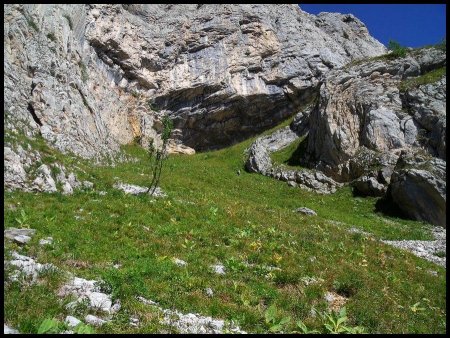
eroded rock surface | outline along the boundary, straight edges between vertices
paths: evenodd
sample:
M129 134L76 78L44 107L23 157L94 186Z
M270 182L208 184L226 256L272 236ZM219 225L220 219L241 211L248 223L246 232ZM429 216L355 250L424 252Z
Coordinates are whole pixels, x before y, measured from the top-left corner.
M402 153L392 175L389 187L389 196L392 200L405 214L414 219L425 221L439 226L446 227L446 162L440 159Z
M445 110L446 102L445 91L446 85L445 76L431 84L423 85L401 92L399 88L403 81L441 67L446 63L446 52L431 48L415 51L404 58L396 59L376 59L331 71L326 76L324 83L321 87L319 103L311 114L306 161L335 179L343 182L355 179L368 172L394 166L396 161L392 159L383 164L381 156L399 156L401 150L425 146L420 135L425 134L432 138L425 143L432 156L440 155L445 147Z
M385 47L370 36L365 26L355 16L327 13L316 16L305 13L295 5L228 5L224 4L188 5L137 4L133 5L79 5L63 4L33 5L13 4L4 6L5 79L5 122L7 130L20 131L29 136L40 134L55 148L85 157L98 159L105 155L112 156L123 144L139 138L144 146L152 137L158 144L162 114L168 113L175 123L175 138L188 148L174 148L178 152L223 147L276 124L282 119L295 113L298 107L311 98L323 74L352 60L385 53Z
M4 187L9 191L17 189L27 191L50 192L55 192L59 191L65 194L72 194L75 189L85 188L86 189L92 188L93 183L88 181L80 182L73 172L66 173L70 171L62 165L56 162L49 164L42 163L42 158L40 153L30 148L26 149L19 145L15 146L4 146Z

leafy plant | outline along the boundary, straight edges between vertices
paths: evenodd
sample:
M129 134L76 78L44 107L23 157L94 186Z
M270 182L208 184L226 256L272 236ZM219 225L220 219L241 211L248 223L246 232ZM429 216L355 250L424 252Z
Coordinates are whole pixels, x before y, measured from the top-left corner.
M306 334L317 334L321 333L317 330L309 330L304 323L301 320L296 322L297 326L301 331L301 333ZM297 331L292 332L295 333L297 333Z
M86 324L82 323L80 323L73 329L74 333L81 334L93 334L95 333L94 329L90 326Z
M52 318L54 319L45 319L41 324L38 329L38 334L53 333L58 333L62 330L62 326L60 322L56 319Z
M159 183L160 178L162 169L163 163L167 156L167 150L168 142L172 132L173 128L173 123L167 115L164 115L163 120L162 118L163 130L161 136L163 143L160 149L156 149L154 144L154 140L150 139L149 147L148 148L150 159L150 164L152 168L152 179L149 187L147 193L151 191L151 195L153 195ZM155 155L155 150L157 151Z
M184 248L190 250L194 249L196 245L195 242L186 238L184 239L184 243L180 245Z
M338 312L325 313L322 317L327 321L324 323L324 326L329 333L364 333L364 328L359 326L353 327L348 326L344 325L348 320L346 313L346 308L344 307Z
M22 208L20 212L20 217L16 217L15 220L20 226L22 228L29 228L28 219L29 219L24 210Z
M278 332L282 331L283 328L290 323L291 319L291 317L282 317L281 319L276 308L273 304L265 311L264 317L265 315L265 322L268 326L270 332Z
M234 257L231 257L225 261L225 265L229 270L234 272L241 271L245 269L245 265L238 259Z
M399 45L401 44L394 40L389 40L388 46L387 46L390 51L391 49L392 53L390 55L395 58L398 57L405 57L407 52L407 48L403 46Z

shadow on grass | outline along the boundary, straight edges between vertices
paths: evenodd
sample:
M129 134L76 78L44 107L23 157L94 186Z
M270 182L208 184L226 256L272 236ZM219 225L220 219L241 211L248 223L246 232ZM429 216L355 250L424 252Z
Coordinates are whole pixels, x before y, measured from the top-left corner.
M411 218L409 217L403 212L400 209L392 200L389 196L389 194L385 194L387 195L381 198L376 202L374 211L377 213L381 213L386 216L393 217L410 220Z
M288 160L284 161L284 164L286 164L290 166L302 166L301 160L306 152L308 140L308 136L306 136L299 144Z

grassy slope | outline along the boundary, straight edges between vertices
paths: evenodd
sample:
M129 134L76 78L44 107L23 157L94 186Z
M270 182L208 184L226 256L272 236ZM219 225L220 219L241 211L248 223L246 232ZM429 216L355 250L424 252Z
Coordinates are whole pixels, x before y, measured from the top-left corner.
M294 318L284 331L294 331L294 320L303 320L309 328L324 329L317 317L311 317L312 306L321 311L327 308L323 296L327 290L336 290L351 295L346 307L351 324L364 326L368 332L415 332L420 333L445 332L446 284L444 269L410 254L358 235L346 233L345 228L355 226L386 239L430 239L427 225L417 222L385 217L374 213L375 198L353 198L349 188L344 188L333 195L323 196L289 187L284 183L255 174L246 173L243 169L243 154L251 139L227 149L190 156L171 156L165 164L160 184L170 197L153 201L145 196L127 196L111 188L116 176L123 182L144 185L149 182L145 151L137 147L124 147L126 152L138 158L139 162L122 164L113 167L88 167L84 161L78 161L78 165L95 184L97 190L105 190L109 194L102 196L95 192L77 192L70 197L57 194L5 193L5 227L16 226L21 209L25 210L30 226L38 230L37 235L24 249L27 254L37 256L38 262L50 262L81 277L105 280L124 306L115 320L97 332L157 332L161 327L153 310L138 303L133 296L140 295L159 302L164 307L237 321L241 328L250 332L265 332L264 310L274 303L280 314ZM21 292L17 283L5 288L5 322L25 332L35 332L43 319L59 315L61 320L67 312L48 290L56 288L54 278L48 282ZM291 211L302 205L317 210L318 217L307 217ZM229 271L223 276L213 274L208 265L223 262ZM138 329L126 326L130 314L140 315L143 326ZM300 279L307 276L320 277L324 283L307 286ZM37 246L39 238L53 236L55 243L49 247ZM170 261L173 256L188 262L188 267L178 267ZM264 265L278 266L283 270L270 272L264 269ZM214 289L214 297L208 298L203 291L207 287ZM250 268L240 264L244 259L258 266ZM437 277L426 272L430 269L438 271ZM112 268L113 263L123 264L119 270ZM418 301L422 310L411 308ZM17 205L17 210L9 210L9 204ZM335 226L331 220L344 223ZM15 246L6 242L8 250Z

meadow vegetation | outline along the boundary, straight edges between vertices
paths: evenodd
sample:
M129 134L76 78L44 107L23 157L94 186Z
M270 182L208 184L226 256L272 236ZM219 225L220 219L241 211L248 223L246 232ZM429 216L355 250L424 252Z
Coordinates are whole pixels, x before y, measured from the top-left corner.
M235 321L243 330L254 333L289 332L446 333L446 288L445 269L399 249L381 243L376 239L432 239L428 224L386 216L375 212L376 198L354 198L348 186L328 196L289 187L286 183L242 170L246 151L253 139L222 150L197 154L192 156L170 155L161 174L160 185L169 197L155 199L149 196L132 196L111 188L116 181L146 186L151 176L147 151L136 145L123 146L122 151L138 160L110 166L93 166L88 161L61 154L38 141L23 140L44 153L43 161L57 161L75 169L80 180L87 179L94 183L94 190L77 190L73 195L15 192L4 192L4 227L33 227L38 233L20 252L35 257L38 262L52 264L79 277L102 280L106 289L122 301L122 308L110 323L94 330L98 333L156 333L163 329L176 332L160 323L160 316L155 309L136 301L136 295L159 302L162 307ZM34 333L63 321L68 312L55 293L65 279L56 272L41 276L41 283L29 286L16 282L6 282L4 290L4 321L21 332ZM344 311L330 313L323 295L330 291L347 298ZM290 159L297 148L293 146L273 156L280 163ZM303 206L315 210L318 216L306 216L292 211ZM215 274L209 266L221 262L225 267L226 275ZM141 319L141 327L130 327L128 323L131 314ZM38 246L39 239L48 236L55 238L52 245ZM5 256L19 247L15 244L5 241ZM371 233L374 237L348 231L352 226ZM183 259L188 265L181 267L173 264L173 258ZM214 291L212 298L205 294L205 287ZM437 271L437 275L430 274L429 270Z

